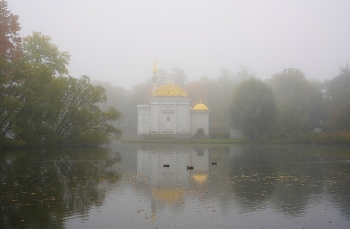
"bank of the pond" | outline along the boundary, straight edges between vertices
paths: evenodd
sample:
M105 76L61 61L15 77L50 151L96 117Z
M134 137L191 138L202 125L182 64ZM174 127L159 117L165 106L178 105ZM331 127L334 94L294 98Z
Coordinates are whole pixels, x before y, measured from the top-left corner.
M227 139L205 138L177 139L139 139L134 136L125 136L116 141L123 143L131 143L154 144L182 144L205 145L272 145L278 145L299 144L322 145L342 146L349 147L350 145L350 132L331 132L329 133L313 133L301 134L293 138L279 138L257 139L250 139L246 138L236 139ZM13 139L9 139L6 141L0 141L0 149L8 149L29 148L33 148L26 146L23 142ZM107 144L102 144L100 145L93 146L96 147ZM84 147L88 147L88 145L80 145ZM50 147L49 145L44 147ZM56 145L51 147L57 147Z
M253 139L255 140L247 139L123 139L125 140L121 140L121 142L126 143L135 143L152 144L156 143L161 144L196 144L200 145L207 144L213 145L217 144L240 145L264 144L294 144L295 142L294 140L288 139Z
M299 134L295 137L283 138L278 138L250 139L246 138L236 139L225 139L207 138L175 139L125 139L121 142L128 143L165 143L204 144L227 144L236 145L267 144L301 144L324 145L329 145L350 146L350 132L346 131L341 132L309 133Z
M190 139L125 139L121 142L130 143L172 143L195 144L224 144L237 145L272 144L301 144L324 145L331 145L346 146L350 146L350 132L330 132L328 133L311 133L301 134L294 137L286 138L279 138L257 139L250 139L246 138L238 139L220 139L206 138L198 139L194 138Z

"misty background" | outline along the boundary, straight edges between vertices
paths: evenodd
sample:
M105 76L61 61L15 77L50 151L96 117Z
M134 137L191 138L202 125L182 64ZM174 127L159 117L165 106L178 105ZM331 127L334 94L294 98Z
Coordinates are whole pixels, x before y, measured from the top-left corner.
M21 27L20 36L25 37L36 31L51 37L53 43L57 45L61 51L67 51L71 56L68 68L71 76L75 77L88 76L93 80L107 81L116 86L121 86L129 90L135 85L151 77L154 58L156 58L158 67L169 71L176 67L182 69L190 81L197 80L203 76L214 78L219 77L222 67L236 73L241 65L248 67L261 79L268 79L273 74L287 68L299 68L308 79L330 79L338 73L340 64L343 67L350 58L350 30L348 30L350 2L345 0L335 1L256 1L145 1L77 0L73 1L65 0L56 1L38 0L9 0L8 9L14 14L18 15Z
M158 87L171 81L185 89L191 99L191 107L201 102L207 105L210 111L210 138L229 138L231 125L243 130L239 125L244 122L232 119L232 108L238 109L240 117L247 117L232 99L241 97L243 105L247 104L254 105L256 101L250 101L254 94L259 101L258 108L252 106L251 114L267 107L261 102L269 101L277 107L273 113L264 116L272 118L269 130L259 131L267 137L291 137L299 134L312 132L317 128L323 131L350 131L348 120L350 112L350 69L347 62L350 58L349 32L348 28L350 2L346 1L282 1L178 1L174 2L154 1L81 1L11 0L8 4L8 10L18 16L21 29L18 35L24 39L24 49L28 58L40 50L43 59L48 53L44 44L48 47L58 47L60 52L71 54L64 57L62 62L70 77L66 78L57 78L53 75L49 77L53 82L71 80L63 84L68 88L74 82L88 87L87 91L102 90L93 88L88 84L101 85L106 89L107 103L101 103L104 99L97 100L101 109L111 116L123 115L122 119L117 118L114 124L123 131L123 136L137 136L137 104L147 103L151 93L151 79L154 60L158 67ZM248 88L257 84L262 91L241 89L243 83L252 77L259 81L251 80ZM267 92L265 87L270 87L273 92L266 100L258 93ZM35 84L29 87L35 93L40 93L44 101L47 96L44 91L36 91ZM55 87L48 86L47 93L52 92ZM107 112L110 107L115 107L118 111ZM41 104L33 104L33 111L39 110L34 106ZM55 61L57 56L49 54ZM14 106L17 98L12 97ZM263 123L260 116L258 124ZM247 95L239 94L243 90ZM30 47L37 47L33 51ZM81 93L77 87L77 94ZM34 74L34 78L40 75Z

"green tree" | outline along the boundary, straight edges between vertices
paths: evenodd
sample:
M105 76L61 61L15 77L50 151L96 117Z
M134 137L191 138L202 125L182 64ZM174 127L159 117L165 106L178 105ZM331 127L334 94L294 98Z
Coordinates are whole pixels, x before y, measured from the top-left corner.
M60 77L54 78L47 89L46 101L42 100L42 104L36 112L25 115L16 122L16 129L17 137L26 141L28 145L96 145L110 142L110 137L117 138L121 137L121 130L108 123L120 119L122 114L112 107L106 111L102 111L97 104L106 101L105 89L100 86L94 86L90 84L90 80L86 75L81 78L77 79L72 77Z
M171 82L183 88L184 88L187 83L187 77L184 71L184 70L181 69L177 67L173 68L172 68L170 73L168 75L167 71L161 68L158 69L158 86L163 86L161 85L167 84Z
M13 72L13 78L21 76L20 80L11 80L16 93L8 94L4 99L9 98L13 100L6 103L10 106L5 107L4 117L1 128L14 138L25 141L27 146L56 145L96 145L106 143L112 138L119 138L122 131L111 124L113 121L120 120L122 114L113 107L102 111L97 104L106 102L106 90L100 86L94 86L90 84L90 80L86 75L79 79L63 76L69 73L66 67L69 60L69 55L65 52L59 52L57 46L52 44L50 38L39 33L33 33L33 35L25 38L22 46L23 50L24 56L19 63L22 63Z
M343 103L335 105L332 108L332 114L330 122L332 129L338 131L350 131L350 118L349 120L350 114L350 103Z
M18 138L20 133L27 134L27 140L34 135L33 129L26 126L24 120L27 122L32 121L32 127L37 130L36 122L40 123L41 115L39 115L45 108L44 104L48 101L47 95L50 90L49 86L55 74L62 75L68 73L66 66L69 60L69 55L65 52L59 52L57 47L53 44L48 36L44 36L39 33L34 32L32 36L25 37L21 46L23 55L19 58L7 62L7 69L5 73L6 79L1 85L1 95L0 104L2 104L0 111L0 127L2 138L6 135ZM13 127L15 122L17 122L15 130Z
M331 103L331 105L335 104L339 104L348 102L350 99L350 68L348 63L345 67L340 67L339 74L331 80L329 82L326 91L327 89L327 96Z
M23 79L26 67L21 60L22 54L20 47L21 39L18 34L20 30L20 26L18 22L18 16L10 13L7 9L7 1L0 1L0 144L2 144L9 132L18 110L22 105L23 101L21 99L23 92L19 87Z
M19 59L12 62L7 63L5 68L1 69L3 74L0 78L1 82L0 89L0 141L5 138L6 134L7 136L11 130L12 125L19 113L22 109L25 102L24 97L25 90L21 87L28 76L28 71L29 67Z
M161 68L158 68L158 73L157 71L158 79L158 87L164 85L164 84L168 84L170 81L168 74L166 70Z
M270 82L272 86L278 105L279 110L277 122L276 132L281 132L290 135L294 135L300 132L312 131L315 127L320 127L321 117L323 106L323 97L317 85L309 83L305 77L303 72L298 69L290 68L282 71L282 72L274 74Z
M244 80L254 76L247 67L240 67L239 71L235 74L225 68L221 69L219 77L216 79L209 80L207 85L208 97L208 106L210 110L210 132L212 137L228 138L231 125L230 124L230 107L229 102L236 87Z
M235 75L234 73L233 79L234 79L236 84L240 84L243 81L248 79L252 77L255 77L255 73L252 73L249 67L243 66L242 65L239 69L239 70Z
M22 48L24 52L26 61L31 64L37 66L45 65L51 70L54 76L59 75L59 76L68 74L68 71L66 67L69 64L70 56L67 52L60 52L58 46L57 46L51 42L51 37L43 35L39 32L33 32L31 36L26 36L23 40Z
M333 130L343 130L350 131L350 125L349 121L350 113L350 72L349 63L344 67L340 67L340 71L338 75L328 82L326 92L327 100L328 104L327 104L329 112L329 122Z
M22 70L21 75L21 81L17 80L15 84L17 93L21 93L15 96L19 101L15 109L7 110L12 112L11 122L7 126L8 134L17 139L21 139L26 140L27 144L34 142L41 143L41 139L45 138L45 134L43 130L43 118L50 104L50 96L52 89L54 77L57 74L61 75L69 73L66 67L69 60L69 55L65 52L59 52L57 46L52 43L50 37L42 35L34 31L33 35L25 37L21 46L24 55L21 59L22 68L16 68Z
M194 81L190 82L187 84L185 89L191 99L191 106L193 107L197 104L201 102L202 103L208 105L208 104L209 86L210 80L204 77L203 77L197 81Z
M277 112L276 108L276 104L274 96L272 89L259 79L251 78L246 80L234 91L233 96L231 107L231 120L234 127L239 129L242 133L248 136L252 139L259 137L267 136L270 132L273 121Z
M7 10L7 1L1 0L0 3L0 64L4 64L1 62L7 62L10 60L12 61L21 56L21 48L20 50L21 39L18 33L20 30L20 26L18 20L18 15L14 15Z
M91 83L96 86L99 85L106 89L106 93L107 99L106 103L100 103L99 106L103 111L107 111L110 107L114 107L123 114L122 120L120 120L113 122L113 125L118 128L121 128L123 132L123 136L128 135L128 136L137 134L137 125L135 129L134 125L138 123L133 119L137 112L136 108L137 104L133 104L133 97L132 92L124 88L119 86L115 86L108 82L94 81Z
M232 93L235 87L235 84L233 79L233 75L227 68L222 68L220 72L220 76L216 79L212 79L209 83L208 89L209 89L208 103L207 105L210 110L210 132L212 137L217 137L221 138L229 136L230 122L229 101L232 96Z
M187 83L187 76L183 70L177 67L171 69L170 77L171 77L173 83L183 88L184 88Z

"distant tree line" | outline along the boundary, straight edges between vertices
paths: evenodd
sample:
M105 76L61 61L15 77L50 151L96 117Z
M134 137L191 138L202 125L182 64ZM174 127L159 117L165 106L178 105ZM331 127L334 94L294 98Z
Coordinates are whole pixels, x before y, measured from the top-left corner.
M67 65L70 57L67 52L60 52L57 46L52 43L50 37L43 35L39 32L35 32L31 35L21 39L18 34L20 27L18 21L18 16L11 14L7 9L6 1L0 1L0 147L27 146L25 147L42 146L83 145L96 145L106 143L112 138L120 138L121 130L109 123L117 120L121 117L121 113L112 107L102 112L98 104L106 101L106 90L100 86L92 86L89 77L85 76L78 79L68 75Z
M237 88L233 94L231 108L233 125L252 138L257 137L295 137L303 133L320 132L329 132L350 131L350 71L348 63L345 67L341 67L338 75L329 80L322 82L312 81L308 81L300 70L291 68L275 74L269 79L264 82L257 79L251 79L245 82ZM252 88L254 84L264 84L259 90L247 90L251 92L249 93L243 89L247 83ZM249 117L254 116L257 121L253 122L239 118L242 117ZM254 101L249 101L253 96L260 100L258 104L254 104ZM270 113L271 122L266 122L266 113ZM262 92L268 88L272 88L273 96L271 97L270 92ZM250 104L252 109L248 111L243 110L247 104ZM253 135L250 135L252 126L256 128ZM263 126L264 131L260 132L261 126ZM271 107L276 106L273 113ZM241 116L237 118L237 111ZM250 127L241 126L245 124ZM265 110L265 112L260 111Z
M286 69L272 75L272 77L264 81L258 78L246 67L241 67L237 73L233 73L224 68L217 78L202 77L198 80L189 82L183 70L175 68L168 74L164 69L159 69L159 85L168 83L171 76L173 82L183 87L191 99L192 107L201 102L207 105L210 110L210 138L229 138L230 128L238 128L247 138L284 138L295 137L302 133L311 133L317 131L327 132L350 131L350 74L349 64L340 68L339 74L332 79L321 82L316 80L308 80L301 70L293 68ZM115 105L123 114L123 119L120 126L126 136L137 135L137 104L147 103L151 93L151 76L143 83L137 84L130 90L114 86L107 82L92 82L103 86L107 89L108 101L104 106Z

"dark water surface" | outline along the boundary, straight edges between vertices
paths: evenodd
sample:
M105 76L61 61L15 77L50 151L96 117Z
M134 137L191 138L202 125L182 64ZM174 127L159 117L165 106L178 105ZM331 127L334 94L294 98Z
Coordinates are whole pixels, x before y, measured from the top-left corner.
M4 151L0 152L0 228L100 228L116 228L120 229L139 228L288 228L350 228L350 148L343 148L300 146L265 146L203 147L164 145L131 145L114 143L107 149L83 149ZM188 165L194 169L187 169Z

